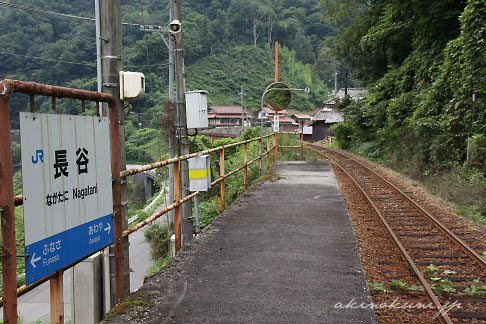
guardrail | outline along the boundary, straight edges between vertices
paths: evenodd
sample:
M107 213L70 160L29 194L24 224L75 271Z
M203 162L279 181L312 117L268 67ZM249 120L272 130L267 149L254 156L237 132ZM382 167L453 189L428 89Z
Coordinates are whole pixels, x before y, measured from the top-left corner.
M13 196L13 178L12 157L10 139L10 127L9 94L14 93L24 93L30 95L30 111L35 112L35 95L52 97L52 110L56 109L56 98L68 98L81 100L82 111L85 112L85 101L95 102L98 108L99 102L107 102L109 106L111 154L112 160L111 170L113 181L113 208L114 228L116 299L121 302L124 298L124 279L122 239L170 211L174 209L175 246L177 251L181 246L181 206L200 194L195 192L185 197L181 197L180 165L182 161L204 154L219 152L220 173L218 178L211 185L220 184L221 209L225 210L225 180L243 169L244 181L244 190L248 189L248 166L257 162L260 176L263 168L263 159L266 158L266 168L270 168L271 160L270 155L273 151L273 160L278 162L278 148L299 148L301 161L303 157L303 134L294 132L275 133L203 151L158 162L132 169L120 171L118 131L118 108L113 96L101 93L12 80L3 80L0 84L0 148L0 182L2 186L0 193L0 208L2 224L2 264L3 286L4 295L0 299L5 323L17 323L17 297L33 289L46 281L51 280L51 319L58 321L63 320L62 295L62 285L63 271L84 260L79 260L72 264L27 286L23 286L17 289L16 262L16 257L28 257L28 255L16 255L15 220L15 214L14 207L23 205L23 196ZM122 232L121 193L121 179L146 171L169 165L174 164L174 203L157 213ZM243 165L227 173L225 171L225 150L242 145L244 149ZM278 134L287 134L300 135L300 146L278 146ZM253 142L258 142L258 156L248 162L248 145ZM263 143L266 138L266 151L263 153ZM273 145L270 144L273 136Z

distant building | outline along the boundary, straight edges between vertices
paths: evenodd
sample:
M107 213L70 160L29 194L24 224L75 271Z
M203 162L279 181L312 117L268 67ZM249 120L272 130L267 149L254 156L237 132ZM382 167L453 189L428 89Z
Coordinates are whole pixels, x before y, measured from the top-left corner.
M333 124L344 121L343 114L334 109L324 108L316 114L312 119L310 124L312 127L312 141L314 142L322 140L332 135L330 131L330 128Z
M224 126L243 126L243 120L248 120L250 117L247 112L243 110L241 106L210 106L208 110L208 114L209 126L221 127Z
M270 117L275 116L275 111L267 107L264 107L263 110L263 119L266 120ZM288 111L286 110L282 110L278 112L279 117L280 116L284 116L288 114ZM258 113L258 120L262 119L261 118L262 113L260 110Z
M299 126L303 120L304 122L305 123L310 122L312 118L313 117L307 114L293 114L291 117Z
M347 88L347 91L345 88L341 88L334 97L334 98L327 100L323 102L325 108L334 108L337 100L342 100L344 99L346 95L346 91L351 100L355 101L358 100L363 99L364 97L368 92L368 90L364 88Z

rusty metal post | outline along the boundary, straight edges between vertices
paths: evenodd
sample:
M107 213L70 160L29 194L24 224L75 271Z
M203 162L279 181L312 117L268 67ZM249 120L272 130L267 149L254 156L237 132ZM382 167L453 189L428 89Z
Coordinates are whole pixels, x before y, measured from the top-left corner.
M220 192L221 206L221 210L224 210L225 208L225 180L223 179L220 183ZM224 149L223 147L220 151L220 177L224 177L225 173L224 162Z
M4 92L0 95L0 146L2 149L0 151L0 198L1 223L2 243L2 267L3 289L3 319L5 324L17 324L17 298L16 275L16 248L14 198L13 185L13 176L11 146L11 141L9 111L9 95L5 92L6 86L0 83L1 87Z
M63 270L57 271L52 279L50 279L50 312L51 324L64 324L64 310L63 289Z
M177 252L181 247L182 242L181 231L181 221L182 207L181 205L177 205L174 210L174 222L175 244L175 251ZM181 186L180 161L174 163L174 203L180 202L181 198Z
M121 191L120 164L120 153L119 130L118 108L115 101L110 101L109 106L110 132L111 158L111 167L113 183L112 182L113 194L113 207L114 229L114 243L115 265L115 283L116 303L119 303L123 301L125 296L124 289L124 261L122 235L123 230L122 225L123 219L122 214Z
M303 138L304 136L302 132L300 135L300 160L303 161L304 159L304 155Z
M274 132L273 137L273 145L274 145L273 149L274 159L274 163L278 161L278 133L276 132Z
M262 156L263 149L262 142L260 139L258 142L258 150L259 154L258 158L259 172L259 176L261 176L262 165L263 161Z
M244 191L246 191L248 187L248 165L247 167L248 159L248 144L246 143L244 143L244 162L243 160L244 166Z
M270 166L270 161L271 163L270 156L270 137L267 137L267 147L266 164L266 165L267 170Z

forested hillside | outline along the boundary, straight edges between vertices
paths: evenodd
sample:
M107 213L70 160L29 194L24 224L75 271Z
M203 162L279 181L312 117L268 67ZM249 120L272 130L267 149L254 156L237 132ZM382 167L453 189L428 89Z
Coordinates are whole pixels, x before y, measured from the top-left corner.
M328 10L327 20L341 27L333 43L334 52L357 70L357 77L368 82L369 93L365 100L344 107L346 122L334 128L342 146L391 165L425 181L434 175L436 183L434 191L449 191L450 196L464 195L462 202L486 214L484 199L486 191L484 176L486 171L486 30L484 19L486 12L485 0L373 1L361 1L321 0ZM472 97L475 91L479 96L474 105ZM467 145L470 138L469 159L467 164Z
M369 1L367 7L357 0L362 5L355 7L354 13L345 13L353 18L348 28L341 30L334 42L336 53L358 69L359 78L368 82L370 93L365 101L346 108L347 125L342 125L342 131L348 132L348 141L345 145L359 146L370 154L391 159L399 165L408 165L412 161L420 169L433 166L444 166L451 162L464 162L466 158L466 147L468 135L476 140L486 134L486 103L484 95L486 91L486 54L484 15L486 11L486 2L477 0L462 1L452 0L406 1L390 1ZM472 96L474 87L480 95L473 109ZM341 1L322 0L331 5Z
M259 107L259 99L264 89L273 79L273 48L276 40L282 45L280 79L293 87L310 87L312 91L310 97L298 92L292 108L302 110L310 110L321 105L322 101L327 98L331 75L340 64L333 57L325 41L328 36L335 35L335 29L321 19L323 10L318 0L212 0L182 0L184 47L188 90L205 89L209 91L209 103L214 104L235 104L241 85L247 94L247 107ZM96 63L95 26L93 21L72 18L50 14L44 11L94 18L94 1L78 1L68 0L54 1L12 0L15 8L4 5L0 6L1 52L0 77L32 81L91 90L96 90ZM147 95L135 103L132 112L138 113L137 121L149 122L155 126L167 99L168 50L158 33L140 31L139 26L123 25L123 62L125 70L145 72L147 82ZM127 0L122 2L122 19L124 23L165 26L169 21L169 1ZM58 109L62 112L73 112L77 109L68 102L59 102ZM49 108L49 102L39 99L38 106L45 110Z

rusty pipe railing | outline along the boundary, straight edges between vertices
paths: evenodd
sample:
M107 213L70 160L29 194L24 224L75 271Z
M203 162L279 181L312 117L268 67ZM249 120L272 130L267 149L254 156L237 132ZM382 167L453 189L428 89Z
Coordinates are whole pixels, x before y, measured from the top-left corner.
M10 93L23 93L30 94L30 110L35 113L35 95L52 96L53 109L55 109L55 98L69 98L82 100L82 109L85 110L85 100L94 101L98 107L99 102L108 102L110 109L110 132L112 151L112 168L114 200L115 253L116 273L116 294L118 302L123 300L124 285L122 273L123 275L123 254L121 248L121 239L137 230L173 209L180 209L182 204L197 196L200 192L196 192L186 197L176 197L175 202L163 210L130 228L122 232L121 227L121 196L120 192L121 179L131 175L171 164L179 165L181 161L194 157L200 154L207 154L215 152L220 152L221 171L220 178L213 180L212 185L221 183L222 210L224 207L224 180L229 177L244 169L247 178L248 166L267 157L266 163L267 169L270 165L270 154L273 150L275 162L277 157L278 144L277 133L267 135L210 149L204 151L162 161L136 168L120 172L119 160L118 119L116 103L111 95L94 92L12 80L5 80L0 83L0 117L1 121L0 136L2 146L10 148L10 144L6 145L2 142L10 143L10 130L8 101ZM30 285L14 289L16 280L15 263L15 220L13 208L23 204L23 196L13 197L13 170L8 170L8 156L11 164L11 149L2 151L6 154L0 155L0 179L11 179L7 181L1 181L7 188L9 182L12 190L3 190L0 199L0 208L3 222L10 226L6 231L2 223L2 233L4 240L2 246L2 265L9 276L4 277L4 298L0 298L0 305L4 305L4 319L9 321L16 322L16 298L29 291L46 281L54 278L57 274L52 274ZM244 153L244 162L242 166L228 173L224 173L224 150L241 145L246 146L250 143L257 141L261 147L263 138L267 138L267 151L260 154L249 162L247 148ZM176 247L180 245L180 234L176 233ZM273 135L274 146L270 147L270 139ZM279 134L300 134L292 132L283 132ZM9 244L5 244L5 239L10 240ZM249 185L245 179L245 189ZM63 269L64 270L75 265L75 263ZM10 264L3 259L8 258ZM10 223L3 221L9 219Z
M224 211L224 193L225 189L224 184L224 180L242 170L247 170L248 166L258 161L270 153L273 149L273 147L250 161L248 161L248 150L244 150L244 161L243 165L228 173L225 173L224 160L224 150L230 148L251 143L256 141L260 142L260 137L251 139L217 147L188 155L177 157L127 170L121 172L121 176L125 177L172 164L177 164L181 161L195 157L202 154L207 154L215 152L220 152L220 177L211 183L212 186L221 183L220 193L222 204L222 208ZM199 192L195 192L188 196L183 198L178 197L175 202L162 210L133 226L123 232L123 237L124 237L136 231L172 210L177 208L199 194ZM174 177L176 185L180 185L177 181L179 177ZM273 135L271 134L263 136L267 139ZM176 243L178 239L178 233L175 233Z

